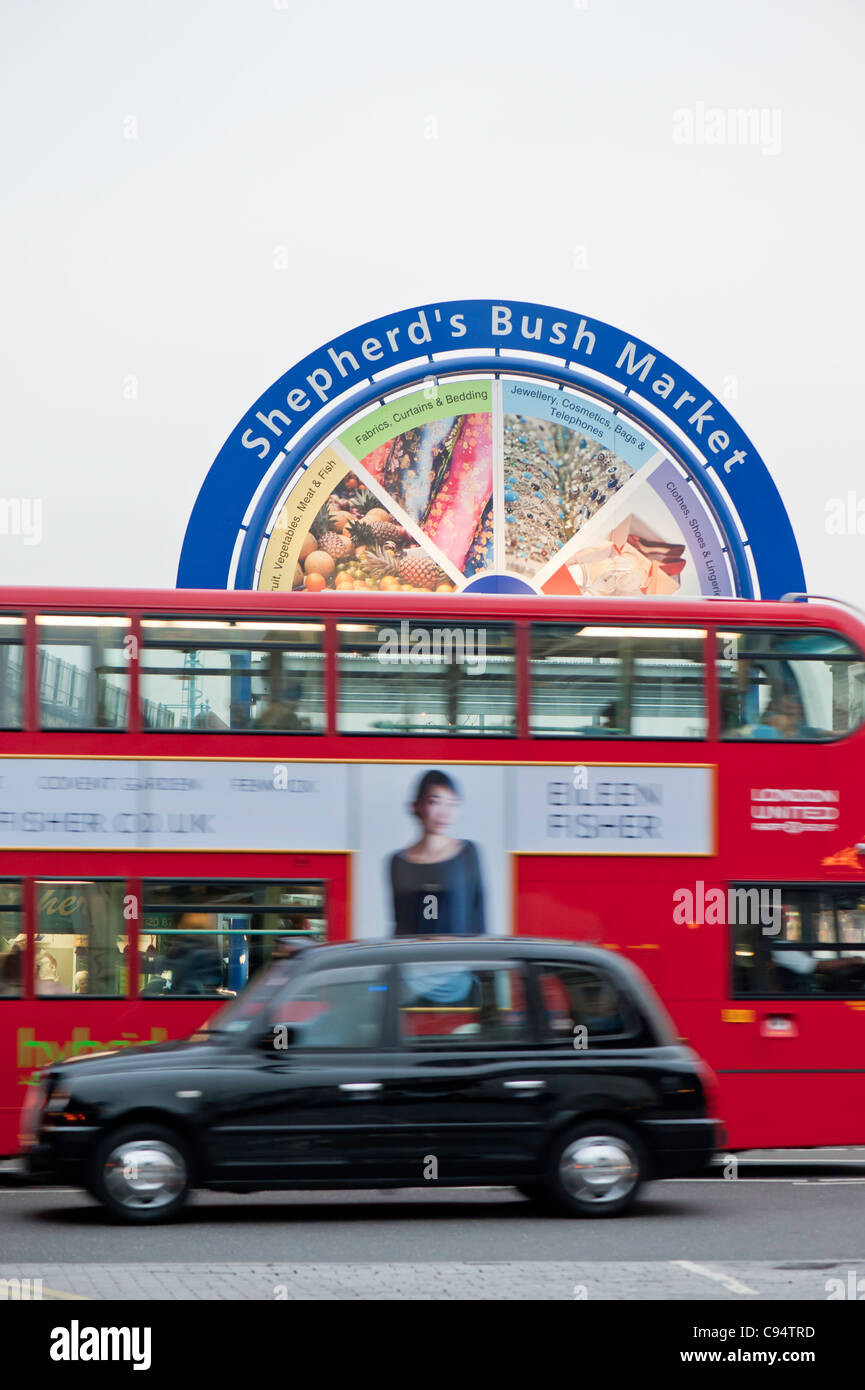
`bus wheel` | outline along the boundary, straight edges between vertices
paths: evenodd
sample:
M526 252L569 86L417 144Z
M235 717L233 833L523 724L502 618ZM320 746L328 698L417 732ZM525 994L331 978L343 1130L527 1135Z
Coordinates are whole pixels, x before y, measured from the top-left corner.
M98 1145L91 1160L87 1187L116 1219L131 1224L151 1224L172 1220L180 1211L189 1195L191 1163L186 1143L175 1132L158 1124L138 1123L123 1127L106 1136Z
M612 1217L625 1211L633 1202L648 1169L641 1142L630 1129L613 1121L588 1121L567 1131L556 1143L551 1154L547 1183L548 1192L559 1211L570 1216Z

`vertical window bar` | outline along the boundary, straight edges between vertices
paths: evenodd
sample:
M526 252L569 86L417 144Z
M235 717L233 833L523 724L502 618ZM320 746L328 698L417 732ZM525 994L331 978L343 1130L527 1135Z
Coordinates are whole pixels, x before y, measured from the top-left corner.
M530 735L531 669L531 627L527 621L520 621L515 624L515 672L516 694L516 737L526 738Z
M131 654L128 661L129 669L129 684L127 730L132 733L139 733L143 725L140 703L140 662L141 640L141 619L139 614L133 614L127 634L131 648Z
M21 999L30 1000L34 999L35 959L35 939L37 928L36 897L35 880L31 875L22 879L22 925L25 936L25 942L21 986Z
M127 998L138 999L140 995L139 946L142 911L142 882L140 878L127 878L125 894L133 897L135 905L134 915L127 921L128 970L127 987Z
M339 647L336 616L329 616L324 617L324 642L323 646L325 667L324 680L325 710L325 731L328 736L337 735L338 673Z
M717 741L721 735L719 674L716 659L717 653L717 629L708 627L703 642L703 689L706 719L706 738L711 741Z
M31 610L26 615L23 673L24 727L26 731L33 731L39 728L39 701L37 636L35 613Z

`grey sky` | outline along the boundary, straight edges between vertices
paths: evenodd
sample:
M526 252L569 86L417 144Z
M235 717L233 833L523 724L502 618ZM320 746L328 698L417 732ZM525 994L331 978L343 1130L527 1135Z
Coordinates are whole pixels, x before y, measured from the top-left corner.
M2 497L42 498L42 544L0 534L0 577L6 583L173 585L183 531L199 485L224 439L252 400L299 357L341 331L391 310L440 299L491 295L548 302L603 319L650 341L723 396L768 463L796 527L810 587L864 603L863 537L826 532L827 504L853 490L865 502L857 403L865 375L860 329L864 10L839 0L682 1L442 0L438 3L271 0L5 0L0 16L2 156ZM772 146L677 144L674 114L697 107L765 108ZM277 247L288 247L289 269L275 269ZM439 137L424 138L431 116Z

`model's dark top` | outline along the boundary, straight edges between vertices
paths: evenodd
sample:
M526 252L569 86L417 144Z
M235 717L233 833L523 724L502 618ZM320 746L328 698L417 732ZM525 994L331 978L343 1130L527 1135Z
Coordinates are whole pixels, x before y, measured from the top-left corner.
M478 853L473 841L465 841L459 851L448 859L434 863L418 863L407 860L401 852L394 854L390 862L390 871L396 936L443 934L459 936L485 933L484 897Z

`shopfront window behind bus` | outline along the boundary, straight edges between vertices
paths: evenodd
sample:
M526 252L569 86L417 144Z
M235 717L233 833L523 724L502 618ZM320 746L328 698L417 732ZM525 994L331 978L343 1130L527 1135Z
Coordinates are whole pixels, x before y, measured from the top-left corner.
M123 914L126 881L82 880L38 880L36 884L37 934L35 944L36 992L41 998L56 995L117 997L126 994L128 986L128 950L127 927Z
M22 931L21 910L21 888L18 882L0 882L0 998L19 997L22 991L22 982L25 938Z
M724 738L776 741L825 741L840 737L861 725L865 714L865 662L858 651L842 636L831 631L778 629L718 632L717 664L721 701L722 733Z
M139 944L140 989L143 996L173 998L207 996L225 1000L236 996L263 966L285 953L286 946L294 942L317 941L325 939L324 886L320 881L261 882L187 882L145 881Z

